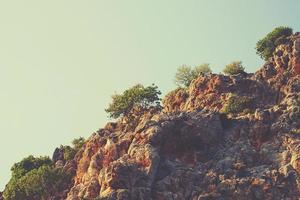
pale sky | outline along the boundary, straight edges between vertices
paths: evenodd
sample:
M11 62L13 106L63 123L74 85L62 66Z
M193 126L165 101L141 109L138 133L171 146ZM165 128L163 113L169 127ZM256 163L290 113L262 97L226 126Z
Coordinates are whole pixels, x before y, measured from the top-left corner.
M300 0L180 0L150 0L113 0L109 1L95 0L84 1L74 0L53 0L49 1L39 0L7 0L0 3L0 122L0 191L10 178L10 166L28 155L51 155L55 148L61 144L69 144L72 139L81 136L88 137L109 120L104 110L110 101L111 94L121 91L137 83L148 85L155 82L164 93L175 88L173 77L178 66L184 64L193 65L210 62L214 72L220 72L226 64L234 60L242 60L247 71L253 72L260 67L263 62L256 54L254 49L256 42L275 27L282 25L289 26L300 32Z

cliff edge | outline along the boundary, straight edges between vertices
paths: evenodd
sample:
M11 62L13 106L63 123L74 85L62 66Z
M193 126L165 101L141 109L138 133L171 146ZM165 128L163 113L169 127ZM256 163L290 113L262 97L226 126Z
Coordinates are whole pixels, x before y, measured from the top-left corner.
M141 117L136 126L131 127L123 120L108 123L105 127L92 134L77 153L74 159L66 161L61 154L63 150L58 148L53 156L53 161L57 168L61 168L73 175L73 181L65 191L51 199L79 200L83 199L120 200L178 200L189 199L193 200L228 199L236 200L261 199L277 200L286 199L295 200L300 198L300 32L289 37L287 42L276 47L273 57L255 73L249 74L245 73L229 76L218 74L200 75L192 82L188 88L183 88L172 91L163 99L163 107L161 111L148 112ZM225 108L233 97L247 99L247 106L241 112L223 112Z
M163 102L163 111L158 113L149 113L143 116L136 127L132 130L120 121L115 123L109 123L91 136L72 162L75 173L74 183L67 196L67 200L92 199L198 199L298 199L300 195L300 106L299 98L300 86L300 33L290 36L288 42L277 47L273 57L259 70L253 74L242 74L231 76L212 74L196 78L187 89L178 89L167 95ZM249 98L252 102L251 111L225 115L222 110L232 94Z

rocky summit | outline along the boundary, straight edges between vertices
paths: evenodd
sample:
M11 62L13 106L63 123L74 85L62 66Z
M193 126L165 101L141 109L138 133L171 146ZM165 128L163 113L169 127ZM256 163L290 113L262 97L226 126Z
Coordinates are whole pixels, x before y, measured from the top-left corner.
M216 74L200 75L192 81L189 87L175 90L169 93L163 100L163 108L159 111L149 111L139 118L138 122L133 128L123 119L109 123L103 128L92 134L77 153L74 159L66 161L62 155L63 149L57 148L53 156L55 166L69 172L73 175L73 180L67 188L60 194L55 195L50 199L82 200L80 199L123 200L246 200L252 199L265 200L296 200L300 198L300 33L296 33L288 37L288 41L283 44L277 46L273 56L255 73L240 73L236 75L228 75ZM224 112L224 108L233 95L249 99L252 105L240 112Z

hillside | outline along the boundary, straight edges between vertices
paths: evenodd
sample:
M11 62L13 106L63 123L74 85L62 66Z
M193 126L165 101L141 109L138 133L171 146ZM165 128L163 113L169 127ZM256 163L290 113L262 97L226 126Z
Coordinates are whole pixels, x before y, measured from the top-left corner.
M69 200L96 199L108 200L119 199L145 200L186 199L196 200L223 199L243 200L252 199L266 199L275 200L286 199L295 200L300 198L300 33L296 33L288 37L286 41L277 46L271 58L255 73L240 73L236 75L211 74L198 76L188 87L175 90L169 93L163 100L163 107L161 111L152 110L140 117L136 125L132 127L122 118L115 122L111 122L91 135L76 154L74 159L68 160L63 156L65 149L61 147L56 149L51 162L59 169L71 175L71 180L65 182L60 191L49 191L48 199L65 199ZM241 109L223 112L229 101L237 102L241 98L247 100L247 104L240 105ZM37 195L29 199L40 199Z

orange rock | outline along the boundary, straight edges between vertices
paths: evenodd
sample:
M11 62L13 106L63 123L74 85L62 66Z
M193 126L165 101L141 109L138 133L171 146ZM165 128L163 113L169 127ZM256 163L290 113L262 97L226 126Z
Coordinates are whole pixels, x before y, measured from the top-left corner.
M300 62L299 62L295 63L295 65L293 66L293 70L298 76L300 73Z

